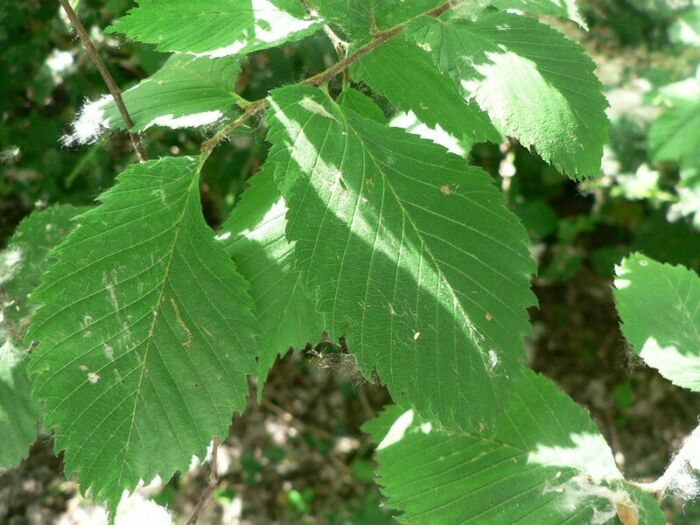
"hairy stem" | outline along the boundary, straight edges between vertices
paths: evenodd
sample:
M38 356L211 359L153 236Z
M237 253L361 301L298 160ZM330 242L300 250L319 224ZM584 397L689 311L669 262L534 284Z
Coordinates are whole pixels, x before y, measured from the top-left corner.
M209 481L207 487L200 496L200 498L192 514L186 523L186 525L196 525L203 510L217 486L219 481L217 466L218 451L220 444L219 438L215 438L212 442L212 449L210 463Z
M68 0L57 0L65 12L73 28L78 35L83 45L91 60L99 72L109 91L112 96L125 124L131 143L140 162L146 162L147 156L139 136L131 131L133 127L133 122L122 99L121 91L114 80L105 64L101 58L95 46L85 28Z
M318 86L328 81L349 68L353 64L358 61L389 40L401 33L404 29L404 25L398 25L388 30L377 33L375 37L370 42L359 48L356 52L323 71L300 82L300 84Z
M201 147L201 151L205 153L209 153L232 132L232 131L265 108L266 99L261 99L256 101L255 101L246 106L242 114L230 123L225 126L218 131L209 139L204 142Z
M700 450L700 426L697 426L685 440L683 445L671 462L664 473L655 481L648 483L637 483L637 486L656 495L659 500L663 498L668 490L673 486L674 482L678 480L680 475L684 474L688 469L693 456L698 456L698 450Z
M325 83L347 70L350 66L364 57L380 46L403 32L406 26L406 22L383 31L375 31L372 40L360 47L352 54L343 58L338 62L321 72L297 83L299 85L308 85L317 86ZM265 98L248 103L242 115L215 133L211 138L204 142L201 148L202 152L209 153L230 134L233 130L264 109L267 102ZM450 1L424 13L424 16L438 17L447 11L456 4L455 0Z

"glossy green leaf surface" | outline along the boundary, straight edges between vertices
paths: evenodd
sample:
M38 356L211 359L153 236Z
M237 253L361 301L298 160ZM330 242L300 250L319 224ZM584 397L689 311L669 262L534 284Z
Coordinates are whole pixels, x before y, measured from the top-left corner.
M240 62L234 58L228 57L217 59L199 58L186 55L173 55L160 70L130 89L123 93L124 102L134 123L133 131L142 131L154 126L163 126L173 128L196 127L213 124L220 119L243 100L234 91L237 77L240 71ZM125 127L114 101L109 97L104 107L103 119L107 120L107 126L113 129Z
M675 161L690 168L697 168L700 164L700 71L696 76L683 81L664 86L661 90L659 98L665 110L653 123L649 132L649 139L653 158L657 161Z
M324 18L336 24L343 29L349 39L357 41L364 41L370 38L373 32L386 30L403 23L413 18L445 4L445 0L413 0L409 1L401 0L315 0L313 3Z
M443 130L457 138L471 143L485 141L500 142L501 137L491 123L488 116L473 102L466 101L458 86L450 77L444 76L438 71L432 61L430 54L402 38L396 38L379 47L360 61L353 70L353 77L360 80L385 97L401 110L413 112L420 121L433 128L439 125Z
M2 445L0 449L0 469L16 467L22 459L28 455L30 445L36 440L41 411L31 398L31 386L26 371L26 353L15 347L11 339L4 337L0 345L0 436L2 436Z
M608 123L605 113L607 103L601 92L602 88L594 72L594 64L579 46L554 29L531 18L505 13L485 14L474 21L458 18L421 18L413 23L407 33L418 45L432 54L434 62L442 72L453 77L461 86L466 97L486 111L501 134L514 137L562 172L575 179L599 175L603 144L607 141Z
M381 109L371 98L354 88L346 86L337 100L338 104L344 108L352 111L378 123L386 123L386 117Z
M21 222L6 248L0 254L0 292L3 301L3 326L16 343L21 343L35 309L30 305L30 298L33 291L40 283L42 275L47 270L50 251L58 245L74 227L73 219L82 209L67 205L61 205L34 212Z
M555 16L560 18L569 19L575 22L581 26L586 28L586 24L581 15L579 9L575 0L487 0L489 4L504 10L521 10L527 13L543 16Z

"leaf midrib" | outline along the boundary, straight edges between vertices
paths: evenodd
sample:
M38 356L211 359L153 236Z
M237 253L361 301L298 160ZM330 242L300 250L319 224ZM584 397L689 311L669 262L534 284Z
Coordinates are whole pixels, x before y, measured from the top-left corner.
M461 299L454 290L454 287L441 268L441 263L432 252L429 244L424 237L422 232L415 223L411 215L404 206L402 201L393 186L389 177L375 157L371 149L362 137L346 118L342 110L338 112L341 116L346 127L351 130L361 144L378 171L382 176L393 197L397 203L403 216L405 217L417 236L434 266L439 276L448 286L451 294L458 305L460 314L471 323L471 318L463 308ZM475 340L468 334L464 334L468 336L469 340L474 342L479 352L483 364L486 368L487 365L481 349ZM334 104L336 103L330 99Z
M141 374L134 394L134 407L130 418L129 431L123 450L122 458L128 453L135 424L136 414L139 401L139 395L144 381L148 355L154 336L155 328L163 302L167 280L170 273L178 240L183 224L185 215L194 189L199 178L198 174L193 174L191 182L187 190L187 196L184 202L182 210L178 218L175 223L176 227L169 258L165 270L163 279L160 284L160 292L153 313L153 317L147 338L146 348L143 355ZM120 486L124 471L126 461L122 459L121 464L120 473L117 482Z
M391 183L390 179L384 171L371 150L356 129L350 124L341 108L329 97L332 104L341 109L335 113L339 113L347 129L351 130L381 175L386 186L397 203L402 213L420 241L438 274L439 278L446 284L464 320L468 320L468 325L473 326L471 319L465 311L460 298L456 295L453 285L444 273L439 263L419 229L406 209ZM477 350L483 368L487 369L486 355L484 355L479 343L469 334L460 329ZM497 401L498 397L489 373L483 375L487 380L491 390L493 399ZM438 382L438 398L442 404L442 392L441 383ZM439 367L440 351L435 351L435 357ZM473 352L469 351L468 353L471 366ZM459 395L464 399L464 394L460 391ZM391 368L390 375L395 374ZM472 365L471 370L475 371Z

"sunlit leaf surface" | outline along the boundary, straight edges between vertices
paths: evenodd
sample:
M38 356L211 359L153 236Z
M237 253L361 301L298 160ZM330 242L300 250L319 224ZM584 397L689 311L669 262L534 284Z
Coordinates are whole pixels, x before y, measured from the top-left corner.
M459 524L500 525L508 523L537 524L619 524L618 515L621 511L637 516L644 525L663 525L665 521L658 504L652 496L633 489L623 482L609 447L588 414L545 378L528 370L514 385L515 393L502 413L502 419L492 431L462 432L446 429L415 414L413 410L392 406L364 427L377 442L378 478L389 507L401 512L398 519L401 523L423 525L446 525Z
M272 148L269 160L277 164L276 174L288 207L287 237L295 243L295 259L307 289L316 297L319 309L327 314L328 327L336 338L344 335L364 374L370 378L374 369L397 401L414 404L423 415L436 414L441 421L461 425L489 425L495 417L502 396L507 396L512 376L523 353L523 337L530 330L526 308L535 302L528 283L535 266L530 256L527 235L515 216L507 210L502 195L487 174L434 144L343 109L318 88L290 87L272 91L269 116Z
M286 42L297 40L314 32L320 28L319 22L308 17L302 2L295 0L139 0L138 5L110 28L110 32L119 32L137 41L156 45L158 51L173 51L206 56L214 58L232 55L245 54L279 45Z
M438 19L424 17L412 23L409 34L419 46L431 53L438 68L459 82L466 97L475 101L487 113L502 134L514 137L527 147L532 148L545 160L574 179L599 175L603 146L607 139L608 122L605 113L607 103L601 92L601 85L594 73L594 64L579 46L554 29L531 18L505 13L494 13L481 16L475 21L460 18Z
M659 370L662 375L676 384L698 392L700 388L700 277L694 272L682 266L673 266L659 263L639 253L626 258L616 269L615 295L623 333L635 351L651 366Z

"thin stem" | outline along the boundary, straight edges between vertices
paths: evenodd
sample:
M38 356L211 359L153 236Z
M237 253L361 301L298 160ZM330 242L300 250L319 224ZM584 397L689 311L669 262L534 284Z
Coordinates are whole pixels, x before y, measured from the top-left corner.
M353 64L363 58L375 49L394 37L400 34L404 29L404 25L398 25L388 30L380 32L376 35L374 39L358 49L356 52L340 61L323 71L300 82L303 85L313 85L318 86L330 80L347 69Z
M299 84L306 85L320 85L346 70L352 64L392 37L400 33L403 27L399 26L381 34L378 37L359 49L356 53L338 62L332 66L318 74L299 82ZM218 131L209 139L202 144L201 151L208 154L231 133L235 129L245 122L250 118L263 110L267 102L267 99L260 99L250 103L239 117Z
M451 0L433 9L426 12L425 16L435 17L439 17L453 7L454 7L461 3L461 0Z
M247 105L241 115L233 121L222 128L218 131L209 139L204 142L201 147L201 151L205 153L209 153L232 132L232 131L265 108L266 99L260 99Z
M659 500L661 500L679 477L682 474L687 470L694 455L697 456L700 449L700 426L697 426L686 439L683 445L671 462L664 473L656 480L650 483L636 483L637 486L656 495Z
M340 73L346 70L353 64L366 56L389 40L402 33L406 27L406 23L402 23L383 31L376 29L376 24L373 33L373 39L362 47L358 48L356 52L323 71L300 82L300 84L307 85L320 85L330 80ZM438 17L447 11L455 4L455 0L452 0L426 12L422 15L433 17Z
M87 53L99 72L109 91L112 96L125 124L130 139L133 147L140 162L145 162L148 158L138 135L132 132L133 122L122 99L121 91L117 85L99 54L95 46L82 23L68 0L57 0L65 12L72 26L78 35Z
M324 71L298 82L297 85L310 85L317 86L325 83L346 70L353 64L358 61L389 40L395 37L404 31L407 23L403 23L386 30L376 32L373 39L359 48L351 55L344 58ZM268 99L259 99L248 104L243 113L235 120L219 130L209 139L202 144L201 151L208 154L236 128L264 109ZM438 17L455 5L455 0L450 1L424 13L424 16Z
M219 438L215 438L212 442L212 450L210 460L209 482L207 487L200 496L200 498L192 514L186 523L186 525L196 525L203 510L217 486L219 481L217 466L218 451L220 444Z

